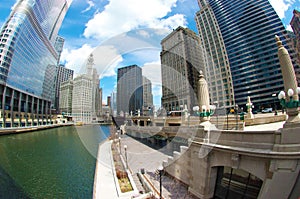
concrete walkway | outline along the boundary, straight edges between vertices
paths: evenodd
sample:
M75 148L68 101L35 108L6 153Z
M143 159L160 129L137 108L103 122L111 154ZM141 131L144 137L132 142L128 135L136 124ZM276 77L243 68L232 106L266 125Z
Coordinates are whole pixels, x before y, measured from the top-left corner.
M243 129L246 131L264 131L273 130L277 130L281 128L283 128L283 126L285 122L284 120L283 122L279 122L266 124L256 125L251 126L247 126Z
M114 199L118 198L116 186L116 184L113 172L112 162L111 141L107 141L102 144L99 145L96 167L94 181L94 187L93 198L96 199Z
M128 165L132 173L136 173L139 172L143 168L144 170L153 172L156 171L163 162L163 160L167 160L169 156L144 144L126 135L122 135L121 142L121 151L125 161L126 161L126 157L125 153L124 146L127 145L127 159Z

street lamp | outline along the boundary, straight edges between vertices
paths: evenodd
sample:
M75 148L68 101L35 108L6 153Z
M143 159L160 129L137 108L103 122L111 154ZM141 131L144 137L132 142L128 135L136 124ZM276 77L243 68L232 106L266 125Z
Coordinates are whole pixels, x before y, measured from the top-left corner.
M275 101L276 93L274 93L273 95L272 93L272 97L274 97L274 115L277 115L277 109Z
M128 169L128 165L127 154L127 145L124 145L125 155L126 169Z
M278 93L278 98L283 108L296 108L300 107L300 105L299 100L295 100L293 99L294 91L293 89L288 89L288 93L289 99L286 99L286 93L284 91L280 91L279 95ZM299 88L298 86L296 91L299 96L300 93L300 86Z
M161 164L158 169L160 180L160 199L162 199L162 179L163 167Z
M235 107L236 115L236 130L238 130L238 106L236 103Z
M216 106L215 112L216 114L217 124L217 128L218 126L218 105L219 105L218 101L214 101L214 105Z
M121 137L119 137L119 149L121 155Z
M210 110L209 107L208 109L206 105L202 105L201 110L202 110L200 113L199 109L200 110L199 106L197 106L193 107L193 111L196 112L197 116L201 117L199 118L207 117L211 116L214 112L214 106L210 106Z

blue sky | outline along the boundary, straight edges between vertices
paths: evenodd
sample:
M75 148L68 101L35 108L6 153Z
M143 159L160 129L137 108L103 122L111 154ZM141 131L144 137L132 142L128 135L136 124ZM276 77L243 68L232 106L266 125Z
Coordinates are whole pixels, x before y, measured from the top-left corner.
M103 102L106 103L106 97L111 94L116 84L116 71L118 67L136 64L143 68L143 74L153 82L154 103L159 107L161 94L160 83L160 62L159 58L160 46L160 40L180 25L191 29L197 32L196 25L194 19L195 12L199 10L197 0L92 0L73 0L66 16L64 20L59 34L66 39L61 62L69 68L73 69L77 74L84 72L84 65L87 58L90 53L94 53L95 61L95 65L101 77L100 80L103 91ZM300 4L299 0L269 0L286 27L291 30L289 24L292 17L292 13L293 9L300 10ZM16 0L1 0L0 7L0 27L5 22Z

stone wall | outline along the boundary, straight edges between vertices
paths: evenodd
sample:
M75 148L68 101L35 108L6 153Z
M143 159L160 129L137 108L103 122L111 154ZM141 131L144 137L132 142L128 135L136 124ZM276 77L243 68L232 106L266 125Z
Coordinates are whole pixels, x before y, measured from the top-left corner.
M200 198L212 198L214 194L218 166L224 166L243 170L254 175L264 181L259 194L259 198L287 198L292 194L296 192L294 187L297 182L298 175L300 168L300 137L299 135L300 129L297 125L292 128L284 128L278 131L253 131L249 132L243 131L214 130L208 131L201 126L191 128L187 127L164 127L156 128L134 129L140 133L146 132L152 135L159 130L160 134L166 136L174 135L186 137L189 141L188 147L181 147L179 151L175 151L172 157L169 157L163 164L165 171L170 175L188 185L190 192ZM135 131L132 127L127 129L129 133Z

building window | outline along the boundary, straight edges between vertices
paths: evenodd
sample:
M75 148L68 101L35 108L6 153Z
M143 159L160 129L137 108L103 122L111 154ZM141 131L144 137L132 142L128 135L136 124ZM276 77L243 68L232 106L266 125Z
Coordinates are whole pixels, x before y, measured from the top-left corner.
M241 198L248 199L253 199L257 198L261 188L263 181L258 178L250 173L247 172L243 170L230 168L231 167L218 167L217 177L214 196L215 199L237 199Z

